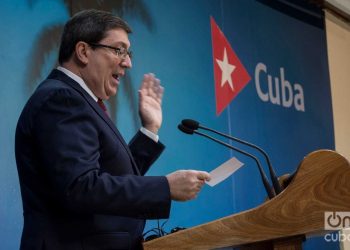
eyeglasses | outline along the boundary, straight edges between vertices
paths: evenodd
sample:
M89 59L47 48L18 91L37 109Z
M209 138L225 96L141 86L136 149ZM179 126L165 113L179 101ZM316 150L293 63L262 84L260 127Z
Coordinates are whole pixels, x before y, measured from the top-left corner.
M115 47L102 44L94 43L87 43L92 47L99 47L111 49L114 51L117 56L123 59L125 59L127 55L131 59L132 57L132 51L128 50L127 49L123 47L119 47L117 48Z

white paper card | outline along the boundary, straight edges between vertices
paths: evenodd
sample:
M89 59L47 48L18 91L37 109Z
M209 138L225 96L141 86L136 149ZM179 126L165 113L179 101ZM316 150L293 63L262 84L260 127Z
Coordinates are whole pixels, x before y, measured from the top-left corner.
M211 180L206 182L209 186L213 186L212 187L221 182L227 178L244 165L244 164L237 159L237 158L234 157L232 158L221 165L215 169L210 172Z

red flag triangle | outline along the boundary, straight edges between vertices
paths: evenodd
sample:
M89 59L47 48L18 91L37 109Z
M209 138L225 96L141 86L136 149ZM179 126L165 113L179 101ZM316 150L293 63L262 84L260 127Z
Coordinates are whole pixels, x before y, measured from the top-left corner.
M213 57L214 71L215 85L216 107L216 114L219 115L248 83L251 79L247 71L242 64L223 33L218 26L211 16L211 29L212 39Z

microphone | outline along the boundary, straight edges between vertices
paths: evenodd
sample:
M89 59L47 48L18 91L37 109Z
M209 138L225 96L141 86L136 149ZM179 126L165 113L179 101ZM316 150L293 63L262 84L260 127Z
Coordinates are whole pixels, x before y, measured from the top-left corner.
M238 152L252 158L256 163L263 182L263 184L267 193L269 198L271 199L275 197L275 193L268 181L266 175L263 170L259 161L256 157L248 153L233 146L208 135L192 129L183 125L184 124L178 124L178 129L184 133L189 134L197 134L201 136L205 137L220 144Z
M257 150L261 153L262 153L265 158L268 165L270 176L276 195L278 195L282 190L282 188L279 182L268 155L267 154L264 150L254 144L245 141L229 135L225 134L222 133L213 129L205 127L199 124L199 122L191 119L184 119L183 121L182 119L182 124L186 127L193 130L197 130L199 128L209 131L222 136L224 137L238 142L256 149Z

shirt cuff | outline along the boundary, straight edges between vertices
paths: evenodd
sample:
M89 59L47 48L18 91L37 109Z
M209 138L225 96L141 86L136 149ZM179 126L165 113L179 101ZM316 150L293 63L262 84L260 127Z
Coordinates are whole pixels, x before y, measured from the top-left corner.
M143 127L141 127L140 130L141 132L157 143L158 143L159 139L159 136L156 134L155 134L152 132Z

